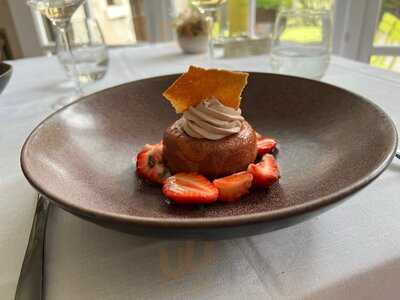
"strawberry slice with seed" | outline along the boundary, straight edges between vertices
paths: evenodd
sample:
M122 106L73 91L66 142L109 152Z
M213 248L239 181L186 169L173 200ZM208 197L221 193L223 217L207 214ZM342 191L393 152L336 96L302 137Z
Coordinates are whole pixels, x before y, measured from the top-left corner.
M178 173L173 176L167 178L163 186L163 191L164 195L173 201L180 204L206 204L211 203L216 201L218 196L218 190L208 179L203 176L196 173Z
M218 188L219 192L219 198L218 196L219 201L226 202L232 202L240 199L241 197L249 192L249 189L252 185L253 175L248 172L245 171L237 173L222 178L216 179L212 183Z
M261 156L268 153L272 153L276 148L277 144L277 140L276 140L272 138L264 137L260 137L262 138L257 139L257 151L259 156Z
M280 177L280 173L277 162L274 157L270 154L265 154L260 162L256 164L250 164L247 171L253 175L253 185L261 187L267 187L278 181Z
M146 144L142 150L138 153L136 160L136 171L139 176L148 180L155 183L163 184L166 178L168 178L170 175L168 168L164 164L162 158L163 145L161 144L152 145Z

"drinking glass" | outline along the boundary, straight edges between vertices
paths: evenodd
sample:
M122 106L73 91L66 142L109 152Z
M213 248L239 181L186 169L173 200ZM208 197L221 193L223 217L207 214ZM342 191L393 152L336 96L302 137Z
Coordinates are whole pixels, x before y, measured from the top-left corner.
M198 8L200 12L204 15L209 24L209 31L208 50L208 54L209 58L212 58L213 54L213 45L212 38L213 30L215 19L215 15L218 8L226 2L226 0L192 0L192 4Z
M73 79L75 84L75 88L78 95L83 95L79 79L78 78L78 73L74 61L74 57L70 47L70 42L68 36L67 31L71 18L76 11L79 7L86 0L28 0L27 4L38 11L49 19L53 25L57 30L61 38L64 42L65 51L70 57L71 63L71 70L73 74ZM67 104L64 98L62 104ZM69 102L73 99L69 99L68 102Z
M290 10L283 10L279 12L275 23L274 34L271 50L271 67L274 72L313 79L321 79L325 73L329 64L331 51L332 29L332 19L330 10L322 9L292 9Z
M94 19L87 18L83 19L73 20L70 24L67 30L70 43L70 48L73 54L74 62L66 51L63 38L58 38L57 43L57 55L60 62L64 68L69 78L73 79L75 75L73 65L75 65L79 82L82 84L86 84L102 79L106 73L108 65L108 55L102 32L97 21Z

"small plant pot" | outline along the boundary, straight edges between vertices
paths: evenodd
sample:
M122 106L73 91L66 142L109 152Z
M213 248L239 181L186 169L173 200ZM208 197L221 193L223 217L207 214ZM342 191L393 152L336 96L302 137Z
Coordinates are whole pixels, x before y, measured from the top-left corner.
M208 35L206 34L200 34L202 35L192 36L178 36L177 40L179 45L184 53L191 54L196 54L203 53L207 51L208 43Z

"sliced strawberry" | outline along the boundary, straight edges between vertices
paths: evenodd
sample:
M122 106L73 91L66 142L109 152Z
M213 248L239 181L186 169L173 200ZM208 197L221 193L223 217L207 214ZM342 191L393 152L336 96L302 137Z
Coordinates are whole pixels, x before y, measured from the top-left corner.
M274 139L273 138L261 137L261 138L257 140L257 147L258 155L261 156L267 153L271 153L275 150L277 145L277 141Z
M162 158L163 145L161 144L152 145L146 144L142 150L137 156L136 164L137 174L142 177L151 181L162 184L166 178L170 176L169 170L167 168L163 163Z
M165 183L162 190L165 196L177 203L184 204L204 204L211 203L217 200L218 194L218 190L208 179L203 176L196 173L178 173L166 179Z
M238 173L214 180L213 183L219 190L219 195L218 199L223 202L231 202L240 199L244 195L248 193L251 186L252 185L253 175L247 171L243 171Z
M277 163L274 157L270 154L265 154L260 162L256 164L251 164L248 166L248 170L253 176L253 185L263 187L268 187L274 183L280 178L280 174Z

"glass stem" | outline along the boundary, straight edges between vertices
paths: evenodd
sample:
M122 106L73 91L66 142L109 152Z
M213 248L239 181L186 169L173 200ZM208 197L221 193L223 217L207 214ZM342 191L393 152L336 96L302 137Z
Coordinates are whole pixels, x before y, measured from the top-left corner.
M208 54L210 60L213 56L213 36L214 18L213 11L211 10L205 10L204 12L205 18L208 24L208 35L209 33L208 42Z
M68 37L67 29L68 25L66 24L65 26L61 27L58 28L63 42L66 53L70 56L71 64L71 70L76 92L79 96L83 95L83 92L79 78L79 73L76 65L76 61L73 54L69 38Z

